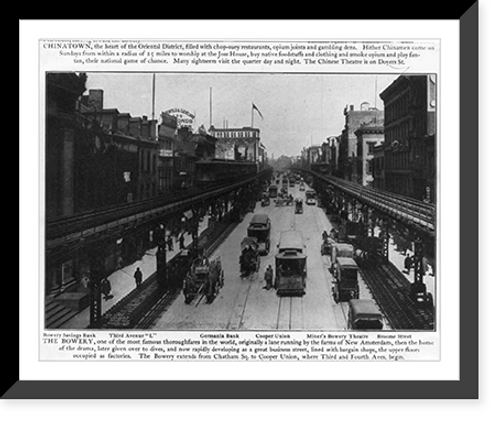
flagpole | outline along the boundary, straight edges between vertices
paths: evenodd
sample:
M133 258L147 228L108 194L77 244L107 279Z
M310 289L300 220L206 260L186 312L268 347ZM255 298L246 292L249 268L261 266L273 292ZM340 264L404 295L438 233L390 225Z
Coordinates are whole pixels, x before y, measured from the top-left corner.
M155 73L153 73L152 88L152 120L156 119L155 118Z

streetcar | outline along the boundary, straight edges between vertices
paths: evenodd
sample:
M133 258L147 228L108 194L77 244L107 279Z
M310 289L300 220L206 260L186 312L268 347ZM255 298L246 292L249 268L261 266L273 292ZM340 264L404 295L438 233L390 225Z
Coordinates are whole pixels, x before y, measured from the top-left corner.
M281 234L278 246L278 252L275 258L276 270L275 283L275 287L279 296L292 295L296 295L301 296L305 294L306 286L307 268L306 263L307 257L305 253L305 245L300 231L286 231Z
M278 194L278 186L274 184L269 187L268 192L270 198L276 198Z
M247 236L255 238L258 244L258 250L260 254L266 255L269 253L270 245L270 238L271 222L269 216L266 214L255 214L252 218L247 229Z
M384 326L383 316L373 300L365 299L353 299L349 301L348 328L352 330L382 330Z
M359 284L358 280L359 268L353 258L349 257L337 257L334 267L334 282L332 288L332 294L335 302L348 301L351 299L359 299Z

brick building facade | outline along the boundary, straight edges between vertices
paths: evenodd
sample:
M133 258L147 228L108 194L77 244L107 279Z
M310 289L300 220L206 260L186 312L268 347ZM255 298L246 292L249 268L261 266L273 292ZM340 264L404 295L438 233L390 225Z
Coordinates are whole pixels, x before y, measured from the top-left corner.
M435 75L405 75L399 77L379 95L384 102L385 116L384 130L385 134L385 148L384 152L385 164L385 188L390 191L406 195L421 200L435 202L436 192L436 82Z
M338 151L338 173L342 174L342 178L356 182L357 166L357 137L355 133L361 125L374 121L379 122L383 120L384 114L383 110L379 110L375 107L371 107L369 103L365 102L360 105L360 110L355 110L353 105L346 106L344 110L345 121L344 128L340 137L340 141Z
M357 155L356 159L357 167L356 182L364 186L374 187L374 153L375 147L381 145L384 141L384 127L382 122L372 122L370 123L361 125L355 133L357 137Z

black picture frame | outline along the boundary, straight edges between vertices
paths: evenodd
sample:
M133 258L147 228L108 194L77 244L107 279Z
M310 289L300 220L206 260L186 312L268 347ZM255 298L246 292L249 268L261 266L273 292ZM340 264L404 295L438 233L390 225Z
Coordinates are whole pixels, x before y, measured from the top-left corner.
M1 339L9 346L4 346L2 385L2 400L118 399L123 400L163 399L273 399L277 400L318 399L411 399L475 400L479 398L479 188L479 3L475 2L460 18L460 241L468 245L460 249L460 381L368 381L300 381L296 382L278 381L203 381L199 382L179 381L20 381L13 362L19 360L19 350L15 345L20 342L14 340L15 325L12 334ZM8 287L14 298L18 289ZM9 313L12 327L12 314L19 314L10 308ZM8 316L5 307L3 316ZM9 374L7 367L14 369Z

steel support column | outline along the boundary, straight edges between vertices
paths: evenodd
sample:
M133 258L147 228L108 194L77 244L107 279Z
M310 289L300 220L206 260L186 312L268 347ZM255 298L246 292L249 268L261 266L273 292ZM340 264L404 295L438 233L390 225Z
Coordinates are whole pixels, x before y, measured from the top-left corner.
M383 259L387 262L389 259L389 251L390 235L389 224L387 221L383 221L382 229L383 249Z
M157 245L156 261L157 269L157 281L160 287L165 287L168 285L167 278L167 269L166 271L167 264L166 260L167 256L165 236L165 229L163 225L158 225L155 229L154 233L155 241Z
M415 252L414 253L414 282L419 284L423 283L423 263L422 265L423 259L423 243L421 239L417 238L414 243Z
M368 206L364 205L362 205L362 215L364 227L364 232L365 236L373 236L373 228L370 219L370 214Z
M193 250L196 256L198 253L199 235L198 230L199 232L199 229L200 209L192 209L193 215L191 223L191 231Z
M90 271L89 275L90 279L90 313L89 328L97 328L101 327L102 319L102 308L101 285L104 275L104 251L100 246L99 248L94 249L90 255Z

